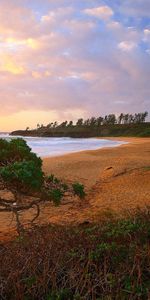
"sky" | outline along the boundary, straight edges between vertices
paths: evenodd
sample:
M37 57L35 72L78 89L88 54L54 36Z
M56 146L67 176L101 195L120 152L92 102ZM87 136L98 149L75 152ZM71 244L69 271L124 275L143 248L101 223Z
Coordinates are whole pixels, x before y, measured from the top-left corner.
M54 121L75 120L81 117L85 118L113 113L131 113L149 111L150 103L150 0L48 0L0 0L0 131L9 131L17 129L23 129L27 127L35 128L37 123L46 124Z

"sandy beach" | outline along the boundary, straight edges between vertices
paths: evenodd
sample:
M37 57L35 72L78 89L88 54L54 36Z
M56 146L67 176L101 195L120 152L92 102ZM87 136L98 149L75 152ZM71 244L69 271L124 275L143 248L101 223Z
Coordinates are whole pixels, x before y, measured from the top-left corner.
M128 142L127 144L112 148L104 148L99 150L85 151L65 155L57 157L51 157L43 159L43 169L46 174L54 174L65 182L72 182L77 181L84 184L87 194L86 198L84 200L74 199L65 199L59 207L56 207L52 204L42 205L40 217L37 221L38 224L49 223L60 224L64 225L71 224L79 224L85 222L89 222L96 221L104 216L112 213L121 215L128 211L130 212L138 207L143 208L150 205L150 138L110 138L114 140L120 140ZM11 220L10 214L1 214L0 223L0 237L4 236L4 232L8 236L14 225L14 221L10 222ZM28 212L23 214L23 220L27 221L35 211L31 210Z
M89 189L95 184L101 175L101 174L106 168L113 167L116 173L120 171L125 169L128 171L136 168L140 168L146 166L150 166L150 138L123 138L119 137L115 138L108 138L107 139L119 141L124 141L129 143L127 144L112 148L105 148L97 150L83 151L78 152L56 157L45 158L43 161L43 169L46 174L50 174L52 173L64 180L71 181L79 181L85 184L86 188Z

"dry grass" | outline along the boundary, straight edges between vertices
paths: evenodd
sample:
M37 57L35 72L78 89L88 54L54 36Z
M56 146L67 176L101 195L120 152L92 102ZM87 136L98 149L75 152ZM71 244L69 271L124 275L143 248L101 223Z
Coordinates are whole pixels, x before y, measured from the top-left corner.
M15 299L20 300L24 299L47 300L71 300L83 299L87 300L104 299L133 299L149 299L150 295L150 225L150 208L143 211L137 211L136 214L124 219L116 220L112 218L102 223L92 224L84 224L74 227L50 226L36 227L31 230L26 232L24 236L10 243L1 244L0 249L0 299Z

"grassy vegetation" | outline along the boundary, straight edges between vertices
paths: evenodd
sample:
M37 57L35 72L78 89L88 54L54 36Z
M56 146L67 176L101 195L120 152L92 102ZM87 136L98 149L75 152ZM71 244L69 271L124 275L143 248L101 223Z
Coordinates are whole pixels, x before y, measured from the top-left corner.
M102 299L107 300L116 299L120 300L132 299L130 300L142 299L146 300L150 298L150 211L148 208L144 211L137 211L135 215L121 220L116 220L112 219L98 224L83 224L76 227L70 227L66 228L53 226L37 227L27 232L20 238L8 244L1 244L0 249L0 299L12 299L69 300L82 299L89 300Z
M126 114L121 113L118 117L114 114L110 114L103 117L101 116L97 117L92 117L88 119L84 120L82 118L78 119L74 125L73 121L65 121L60 124L56 121L45 126L37 124L37 128L33 130L29 130L28 126L26 130L21 130L15 131L10 134L15 135L31 136L60 137L72 137L76 138L85 137L92 137L99 136L97 137L114 136L129 136L146 137L150 137L150 123L145 123L145 121L148 116L148 112L142 112L144 113Z
M71 126L51 128L43 127L36 130L31 130L25 131L21 130L13 132L12 131L12 135L34 136L49 137L71 137L75 138L92 137L108 137L106 136L113 137L121 136L128 137L150 137L150 124L148 121L147 123L133 124L135 123L127 124L106 124L98 126L77 126L75 125Z
M84 198L85 196L84 185L81 184L77 182L73 184L72 183L73 190L75 195L77 195L81 198Z

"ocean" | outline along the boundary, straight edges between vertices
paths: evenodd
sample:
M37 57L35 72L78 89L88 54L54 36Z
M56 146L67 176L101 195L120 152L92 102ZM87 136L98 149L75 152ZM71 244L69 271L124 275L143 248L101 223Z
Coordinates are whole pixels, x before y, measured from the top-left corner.
M70 138L66 137L62 138L34 137L22 137L27 143L34 153L35 152L38 156L42 157L53 156L59 156L64 154L76 152L86 150L94 150L106 147L115 147L124 144L126 144L126 142L118 141L114 141L105 139L87 138ZM3 138L8 140L16 138L17 137L12 137L8 134L0 133L0 138Z

